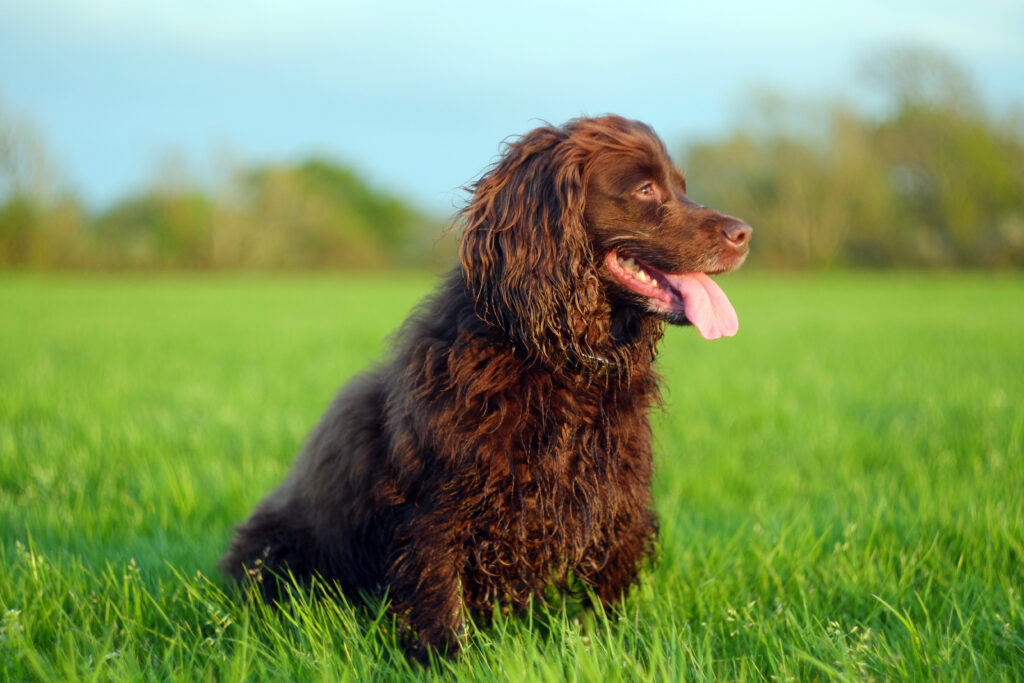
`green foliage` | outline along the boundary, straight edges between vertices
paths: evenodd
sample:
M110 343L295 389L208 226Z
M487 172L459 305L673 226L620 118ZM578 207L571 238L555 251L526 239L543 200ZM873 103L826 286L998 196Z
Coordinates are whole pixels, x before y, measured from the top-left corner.
M243 226L229 235L218 234L217 252L224 265L252 263L263 265L370 267L393 264L405 265L431 262L430 244L441 235L440 225L393 196L373 190L351 170L323 160L309 160L295 167L268 167L245 175L239 180L238 199L227 211L227 219Z
M871 64L872 81L888 99L883 112L872 117L839 102L818 108L769 96L751 104L752 115L743 128L725 139L694 144L685 152L685 164L692 173L691 194L699 200L749 220L756 228L753 262L763 265L814 266L837 264L864 266L1024 266L1024 130L1018 124L996 122L984 111L965 74L941 56L921 51L896 51Z
M294 165L278 164L229 171L216 192L202 187L175 168L145 191L126 197L95 216L88 216L78 202L58 189L47 150L31 125L0 108L0 266L55 268L260 268L422 266L450 260L454 247L451 239L441 243L442 223L391 194L372 188L355 171L330 160L312 159Z
M73 199L59 192L49 154L40 136L30 123L8 112L0 100L0 266L67 266L76 262L83 242L82 233L83 218L81 209Z
M67 198L42 202L20 192L9 197L6 202L0 205L0 267L7 265L37 267L62 267L75 266L83 262L86 237L81 207L73 200Z
M1013 274L861 274L791 275L743 272L720 279L740 313L741 331L734 339L705 343L691 329L671 328L660 346L666 408L656 415L655 497L661 518L660 557L619 612L590 613L557 604L473 628L464 658L422 669L409 666L395 641L393 623L381 605L358 606L301 593L278 612L245 603L212 568L234 525L285 475L304 437L341 383L385 352L386 338L433 283L427 277L369 275L264 279L240 276L0 276L0 662L2 680L395 680L669 681L705 678L728 680L1019 680L1024 678L1024 464L1021 390L1024 280Z
M200 267L212 265L211 241L213 230L214 207L211 200L198 191L174 193L153 192L121 201L98 218L91 229L95 259L102 265L113 267L119 266Z
M831 266L1024 266L1024 129L1019 120L1002 121L987 111L966 73L942 54L907 47L874 54L863 67L866 105L841 102L809 103L775 94L759 94L746 106L747 117L731 133L692 144L679 159L691 174L690 193L697 200L748 220L756 228L752 266L814 267ZM452 232L444 239L446 225L391 194L370 187L353 169L322 159L234 170L214 190L191 183L159 181L149 190L123 199L98 216L88 217L78 204L56 191L47 151L29 125L0 111L0 266L127 268L364 268L450 263L456 251Z
M878 146L891 172L897 175L896 191L910 222L908 234L916 232L919 240L927 239L933 253L923 252L921 257L940 264L999 265L1024 265L1024 139L1010 130L1002 130L975 118L957 116L949 110L925 106L913 106L900 111L896 117L879 125L875 131Z
M39 220L37 207L29 198L20 193L10 197L6 203L0 208L0 263L22 263L29 262L35 234Z
M311 160L296 166L273 165L234 174L224 195L214 199L195 187L161 187L120 202L95 220L91 230L92 260L100 265L143 267L297 268L302 267L373 267L430 263L437 255L430 252L430 244L440 233L439 224L396 198L368 187L352 170L325 160Z

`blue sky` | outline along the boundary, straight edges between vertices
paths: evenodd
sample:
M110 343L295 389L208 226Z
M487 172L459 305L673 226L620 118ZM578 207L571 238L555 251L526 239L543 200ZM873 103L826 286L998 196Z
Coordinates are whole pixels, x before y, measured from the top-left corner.
M757 88L770 87L798 97L856 95L856 65L872 49L910 43L941 49L967 69L988 102L999 109L1024 103L1024 0L868 0L809 3L805 0L685 2L456 2L229 0L0 0L0 102L5 110L30 119L46 141L65 183L95 208L149 184L164 159L181 158L199 179L213 178L225 165L296 159L319 153L353 164L378 185L406 194L425 207L444 213L462 200L458 188L473 179L496 156L501 140L547 121L558 123L577 115L616 112L651 123L671 147L727 129L742 115L744 102Z

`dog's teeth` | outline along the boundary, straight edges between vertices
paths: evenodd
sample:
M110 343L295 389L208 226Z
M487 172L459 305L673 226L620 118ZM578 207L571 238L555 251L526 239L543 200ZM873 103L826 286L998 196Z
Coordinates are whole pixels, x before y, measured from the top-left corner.
M631 257L624 259L621 257L619 257L619 262L626 268L632 270L636 270L637 268L635 261L635 259Z

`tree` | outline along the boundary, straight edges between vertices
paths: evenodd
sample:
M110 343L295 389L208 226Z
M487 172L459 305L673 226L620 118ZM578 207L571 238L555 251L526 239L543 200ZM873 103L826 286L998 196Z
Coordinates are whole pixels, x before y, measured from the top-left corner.
M236 179L231 200L217 221L215 241L219 258L256 265L366 267L420 263L428 260L429 250L424 248L425 239L433 239L439 232L438 223L392 195L372 189L351 169L323 159L312 159L295 166L271 166L240 174Z
M71 265L77 262L83 220L81 209L75 199L59 189L53 164L42 138L28 121L9 112L0 100L0 266L40 266Z
M739 129L724 138L691 145L683 156L694 177L690 192L700 200L746 219L757 227L754 261L767 265L818 266L834 264L882 266L893 265L1024 265L1024 134L1019 124L999 123L986 113L966 73L941 54L904 49L881 52L862 70L886 106L870 113L839 101L812 106L778 95L756 97Z

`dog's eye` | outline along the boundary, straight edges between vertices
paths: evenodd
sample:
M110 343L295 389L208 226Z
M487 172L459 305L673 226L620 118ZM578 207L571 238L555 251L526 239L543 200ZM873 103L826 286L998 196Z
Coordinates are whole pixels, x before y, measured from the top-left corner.
M648 182L643 185L637 190L637 194L644 199L658 199L659 195L657 187L652 183Z

